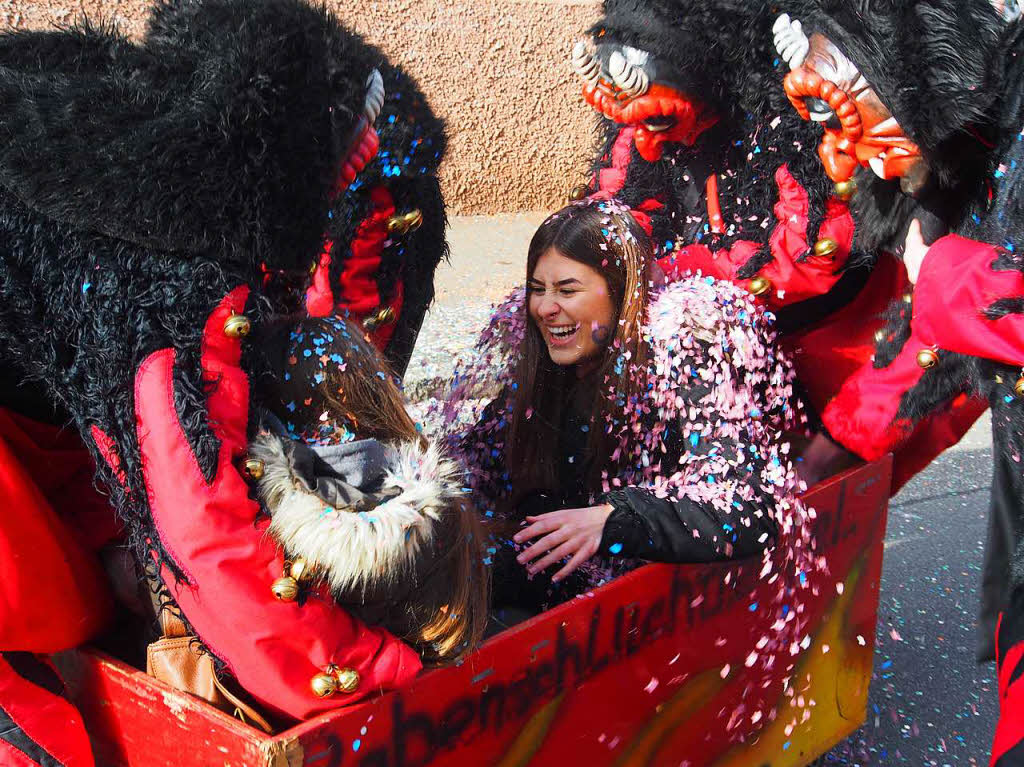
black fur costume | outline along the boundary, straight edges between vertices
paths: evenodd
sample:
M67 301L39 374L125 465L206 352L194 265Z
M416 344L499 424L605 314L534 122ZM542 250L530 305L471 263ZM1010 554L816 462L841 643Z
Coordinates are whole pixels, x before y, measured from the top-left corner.
M861 169L854 209L862 245L899 248L912 218L924 219L928 241L949 232L1006 249L991 267L995 270L1024 270L1017 248L1024 247L1024 177L1020 164L1024 157L1021 129L1024 124L1024 26L1018 21L1007 24L986 0L867 0L858 2L829 1L809 4L799 15L807 32L825 34L855 63L913 141L918 144L929 169L928 182L914 199L903 193L897 180L884 181ZM1014 388L1022 370L985 359L938 350L939 364L921 372L919 379L901 398L897 417L916 421L941 408L960 392L978 393L991 403L995 454L997 466L993 500L993 527L987 547L979 659L991 658L994 619L1007 605L1012 584L1024 584L1024 547L1020 542L1024 527L1024 478L1014 457L1024 453L1024 403ZM896 305L876 356L876 368L888 368L899 357L918 352L911 340L911 304ZM974 309L990 319L1024 311L1021 296L1007 296Z
M128 539L142 563L154 555L180 577L175 564L161 549L147 506L136 432L132 382L141 361L157 348L172 347L177 353L174 396L178 417L209 480L219 446L209 427L198 348L205 318L232 287L247 283L252 290L246 312L254 323L287 303L273 290L264 290L265 274L306 275L320 251L339 174L364 104L368 74L384 62L381 55L325 12L294 0L171 0L154 7L142 43L134 44L111 28L87 24L61 31L0 35L0 93L4 140L0 145L0 365L5 371L0 403L34 416L70 414L96 458L101 480L125 524ZM416 180L431 193L428 235L437 256L422 272L431 275L441 252L442 202L431 179ZM112 439L124 477L123 485L99 454L91 437L95 426ZM266 366L254 351L242 363L257 387ZM421 100L415 101L427 132L440 129ZM444 146L436 138L423 166L433 170ZM414 339L419 320L412 317L404 337ZM430 286L418 285L421 296L429 300ZM391 138L400 147L405 136Z
M773 48L771 30L778 6L765 2L706 0L683 2L639 0L606 0L604 18L590 31L600 45L622 44L646 51L671 64L671 82L686 92L696 94L719 116L719 122L703 134L693 146L670 145L657 163L644 162L634 146L625 184L618 196L634 209L650 198L661 198L667 206L652 216L655 241L666 249L699 241L714 250L729 247L738 240L765 242L775 222L772 209L778 196L774 173L783 163L809 194L808 241L814 242L824 214L824 203L834 192L811 149L817 141L817 128L795 118L779 86L785 71ZM710 173L717 173L726 232L719 235L709 232L704 181ZM621 126L605 118L600 128L603 138L594 170L598 172L605 163ZM749 279L773 259L767 244L745 265L737 276ZM818 317L844 302L839 288L821 311L802 310L805 315ZM841 268L846 269L871 264L868 252L853 253Z
M370 208L369 194L374 187L383 186L389 190L398 212L417 210L422 214L422 224L413 231L393 237L383 253L377 276L378 289L383 304L389 303L400 280L403 287L403 305L385 354L395 372L401 377L405 372L427 309L434 299L434 273L441 260L447 259L448 249L445 234L447 223L444 201L436 176L447 145L444 124L433 112L414 78L378 54L385 88L385 100L376 124L380 139L380 150L346 192L338 197L331 210L326 234L337 243L350 243ZM331 260L330 283L336 287L345 262L343 258Z

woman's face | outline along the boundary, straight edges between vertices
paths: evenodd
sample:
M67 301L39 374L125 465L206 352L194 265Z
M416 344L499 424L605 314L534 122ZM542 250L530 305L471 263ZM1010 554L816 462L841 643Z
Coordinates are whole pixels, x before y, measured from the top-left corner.
M616 311L605 280L596 269L562 255L552 247L539 258L527 285L530 316L540 331L552 361L559 366L575 365L596 360L603 351L613 334Z

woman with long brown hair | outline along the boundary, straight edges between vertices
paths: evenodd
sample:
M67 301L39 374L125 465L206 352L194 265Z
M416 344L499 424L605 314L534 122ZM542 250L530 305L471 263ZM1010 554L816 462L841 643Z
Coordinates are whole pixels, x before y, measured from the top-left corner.
M757 555L774 544L780 527L801 512L791 499L797 485L780 437L793 412L790 366L777 353L767 319L743 290L696 276L657 290L651 282L652 245L626 208L613 201L588 201L571 205L548 218L535 233L528 252L526 290L500 307L481 341L475 366L459 372L457 386L444 404L447 437L469 468L469 481L484 512L520 528L510 542L497 579L498 604L533 599L549 605L615 573L622 558L676 562L705 562ZM553 586L586 563L587 577L569 588ZM483 384L501 390L487 406L474 408ZM532 578L560 563L552 578L525 583L515 569ZM475 422L468 434L458 423Z
M260 463L259 492L271 519L268 531L284 549L287 567L272 589L280 600L302 599L324 586L342 606L371 625L381 625L416 648L427 663L455 662L479 642L486 624L489 575L478 516L463 491L460 469L422 436L387 365L354 324L338 317L305 319L279 327L264 346L277 361L278 374L262 387L264 413L262 430L248 454Z

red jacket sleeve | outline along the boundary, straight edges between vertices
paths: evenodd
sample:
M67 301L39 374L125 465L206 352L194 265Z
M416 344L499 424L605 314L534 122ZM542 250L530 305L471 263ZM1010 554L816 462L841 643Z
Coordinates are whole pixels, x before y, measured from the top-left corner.
M701 270L704 274L733 282L762 296L773 309L828 293L842 276L841 269L851 251L855 226L847 204L834 197L826 201L823 222L819 228L817 240L813 243L808 241L809 201L807 192L793 176L786 165L777 170L775 179L778 190L778 200L773 209L777 224L767 239L772 259L754 275L740 277L741 270L762 247L762 242L743 240L735 242L731 248L712 251L705 245L691 244L660 260L662 267L669 279L677 279L686 273ZM823 251L832 251L821 255L815 254L815 244Z
M101 629L110 615L112 604L106 579L95 556L83 546L81 538L62 522L3 437L4 413L0 409L0 496L4 502L5 513L0 514L0 567L4 575L0 582L0 650L48 653L69 649L89 639Z
M896 487L961 438L986 407L985 400L963 394L971 388L967 372L942 361L942 350L972 354L966 347L949 349L942 334L961 335L960 325L967 325L966 317L969 313L979 322L986 322L976 309L971 313L963 309L954 313L955 319L943 315L950 307L941 307L941 292L964 298L954 285L954 273L934 274L930 285L924 278L924 268L931 268L926 259L921 280L914 292L909 321L909 336L891 362L882 368L867 363L852 374L824 409L821 420L831 436L848 449L866 460L874 460L889 452L895 452L900 470L894 480ZM940 386L938 381L917 391L938 398L911 418L906 414L906 396L919 385L926 374L945 379ZM953 287L952 291L941 291L935 277ZM930 373L921 365L930 359L936 366ZM951 238L942 238L942 249L949 249ZM924 312L920 305L923 301L929 306ZM925 322L920 321L923 314L930 318Z
M1002 251L992 246L955 235L949 235L937 241L929 250L921 267L919 280L914 293L913 325L916 333L926 344L962 354L984 358L1017 366L1024 366L1024 314L1010 313L997 319L986 316L986 310L999 300L1024 298L1024 274L1016 268L998 270L993 268Z
M249 382L240 365L241 343L222 330L229 315L243 311L247 290L240 287L227 296L207 322L202 349L203 378L217 382L208 399L209 421L221 444L213 480L206 481L175 413L173 377L175 350L163 348L144 360L136 379L136 415L149 509L162 546L185 577L177 581L164 567L163 579L177 605L212 653L225 662L240 684L263 704L294 717L304 718L407 683L422 668L418 653L383 629L365 626L330 599L314 594L303 604L275 600L270 585L283 574L283 556L265 529L267 523L253 524L260 517L258 505L249 498L250 489L234 464L246 453ZM321 699L312 692L311 679L332 665L357 671L360 680L354 692Z
M898 448L910 435L914 426L908 419L897 419L903 395L917 384L925 372L918 362L918 354L942 350L992 359L1014 365L1024 365L1024 316L1012 313L999 319L989 319L984 311L999 299L1024 296L1024 279L1017 269L995 271L992 267L1000 252L995 247L950 234L938 240L930 249L923 262L914 295L909 338L893 362L883 369L865 368L849 379L823 413L824 425L835 439L868 461Z

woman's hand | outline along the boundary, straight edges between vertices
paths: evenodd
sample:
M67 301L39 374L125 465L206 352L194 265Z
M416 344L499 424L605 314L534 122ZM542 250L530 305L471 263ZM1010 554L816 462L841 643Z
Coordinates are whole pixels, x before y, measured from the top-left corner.
M910 224L904 248L903 261L911 283L916 284L924 258L928 252L929 247L925 242L922 232L921 220L915 219Z
M570 560L552 578L552 582L558 582L570 574L598 551L605 523L613 508L609 503L597 506L575 509L567 509L535 516L527 516L526 521L530 524L514 536L513 541L520 543L543 536L518 555L517 561L526 566L529 573L533 575L566 558Z

